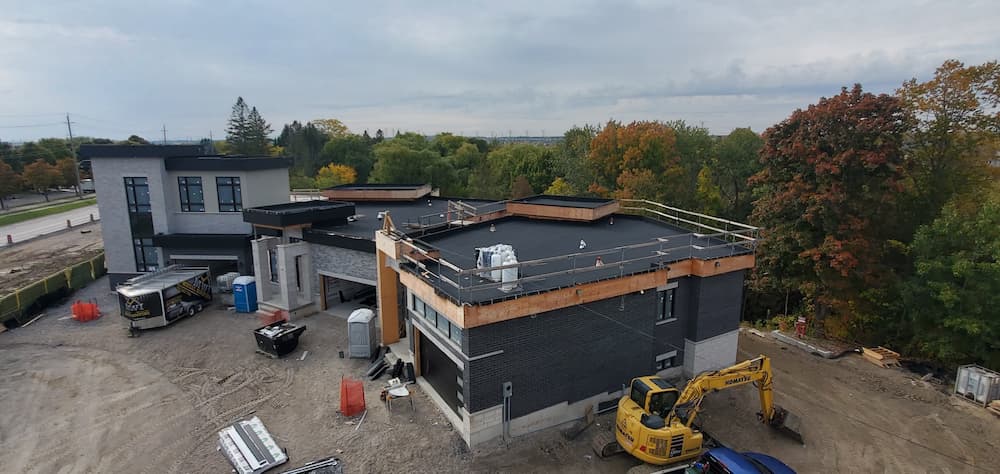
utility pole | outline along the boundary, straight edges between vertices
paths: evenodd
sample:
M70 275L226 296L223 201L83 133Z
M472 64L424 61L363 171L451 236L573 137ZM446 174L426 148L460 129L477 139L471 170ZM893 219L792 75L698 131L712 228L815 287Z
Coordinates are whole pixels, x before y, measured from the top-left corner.
M73 156L72 157L74 165L76 184L75 189L78 198L82 197L81 192L79 166L80 164L77 157L73 136L69 114L67 112L66 117L66 121L69 138L69 146Z
M165 145L167 144L166 131L165 125L164 123L162 127L163 139L163 144Z

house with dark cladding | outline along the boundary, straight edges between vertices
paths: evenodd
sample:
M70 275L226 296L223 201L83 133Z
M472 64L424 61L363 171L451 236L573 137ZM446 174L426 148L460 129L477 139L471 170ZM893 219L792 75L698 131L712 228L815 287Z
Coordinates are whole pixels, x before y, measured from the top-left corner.
M79 151L80 159L91 160L111 287L129 278L173 264L209 266L214 276L233 270L247 275L253 272L250 244L252 227L243 220L242 211L246 208L289 201L287 169L291 162L284 158L245 156L229 156L206 154L200 145L82 145Z
M243 215L258 237L251 244L261 307L286 309L294 316L322 311L360 292L373 290L382 344L415 367L419 383L471 447L506 434L515 436L583 417L585 410L616 401L632 377L657 373L667 377L693 374L730 365L735 361L746 270L753 268L757 228L648 201L541 196L501 202L438 198L428 185L347 185L321 191L327 200L249 208Z

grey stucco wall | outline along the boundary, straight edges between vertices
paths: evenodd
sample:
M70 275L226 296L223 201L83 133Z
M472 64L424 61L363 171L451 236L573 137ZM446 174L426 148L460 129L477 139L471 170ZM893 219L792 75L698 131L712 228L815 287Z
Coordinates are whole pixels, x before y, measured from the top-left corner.
M683 337L683 329L668 327L654 332L657 296L654 290L625 296L624 310L620 310L621 298L617 297L580 306L576 306L470 329L466 335L470 358L502 349L502 354L469 361L466 379L468 411L474 412L500 404L502 382L512 381L514 394L511 400L512 417L518 417L561 402L572 402L619 389L634 377L653 373L655 355L677 349L669 342ZM653 334L663 334L663 340Z
M691 277L692 288L690 293L692 304L697 304L693 311L698 316L691 318L687 326L687 338L693 341L699 341L711 338L738 329L743 301L743 291L744 271L737 271L716 276L703 278L699 277Z
M170 171L164 184L166 196L165 214L169 217L169 233L242 234L252 233L252 225L243 221L242 212L219 212L216 177L239 177L240 181L243 208L285 203L289 202L288 173L286 169L251 171ZM205 204L205 212L182 212L180 206L178 177L201 177Z
M149 183L151 208L153 212L154 226L155 232L157 215L165 217L163 191L160 181L164 173L163 162L160 158L98 158L91 161L99 211L107 265L109 273L132 274L136 273L136 266L129 220L124 181L123 177L146 177Z

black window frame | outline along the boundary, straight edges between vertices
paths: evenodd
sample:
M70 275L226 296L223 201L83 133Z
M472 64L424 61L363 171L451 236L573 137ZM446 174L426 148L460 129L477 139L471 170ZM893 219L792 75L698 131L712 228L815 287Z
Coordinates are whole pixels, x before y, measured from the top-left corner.
M216 177L216 183L219 212L243 212L242 199L241 182L239 177Z
M159 270L159 249L153 245L151 238L133 238L133 247L136 264L137 272L151 272ZM152 255L148 255L147 251L151 251Z
M151 213L151 208L148 178L144 177L124 177L125 190L128 212L133 214L144 213ZM141 203L140 195L145 197L145 203ZM139 191L145 189L144 194Z
M676 297L676 287L674 288L670 288L658 292L658 309L656 321L659 322L663 322L676 319L675 313Z
M201 177L191 176L178 176L178 186L181 212L205 212L204 185ZM196 187L200 190L200 203L192 199L192 189Z

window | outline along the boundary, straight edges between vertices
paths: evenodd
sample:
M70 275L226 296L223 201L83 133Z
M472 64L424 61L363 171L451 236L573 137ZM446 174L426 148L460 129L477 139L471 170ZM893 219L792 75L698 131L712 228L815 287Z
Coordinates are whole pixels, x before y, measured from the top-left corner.
M666 321L675 319L674 312L674 305L676 288L671 288L666 290L658 292L658 308L657 321Z
M153 228L148 181L146 177L125 177L124 182L130 229L137 272L146 272L158 270L158 250L152 244Z
M675 366L675 362L677 351L673 351L658 355L655 358L655 370L659 371L667 369Z
M202 182L200 177L178 177L178 183L181 207L181 212L204 212L205 210Z
M147 178L133 177L124 177L126 192L126 196L129 213L147 213L151 212L148 182Z
M301 270L300 272L301 264L301 255L299 256L295 256L296 289L301 290Z
M432 308L415 295L410 293L411 303L411 310L415 313L425 318L428 322L430 326L434 328L444 336L457 344L461 345L462 332L462 328L454 324L444 316L438 313Z
M279 281L277 257L277 251L273 249L268 250L269 264L269 275L270 281L274 283L278 283Z
M158 270L158 249L153 246L152 239L145 238L141 239L134 239L134 248L137 271L142 272L150 272Z
M219 208L219 212L242 212L242 200L240 182L240 178L236 177L216 177L216 183L218 196Z

